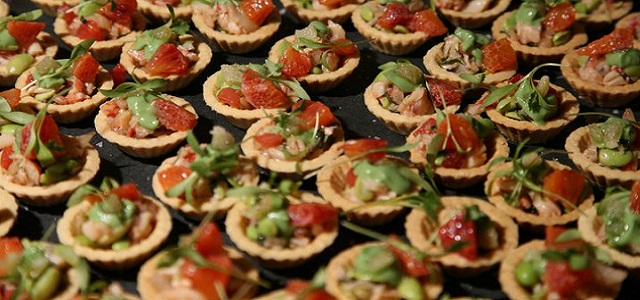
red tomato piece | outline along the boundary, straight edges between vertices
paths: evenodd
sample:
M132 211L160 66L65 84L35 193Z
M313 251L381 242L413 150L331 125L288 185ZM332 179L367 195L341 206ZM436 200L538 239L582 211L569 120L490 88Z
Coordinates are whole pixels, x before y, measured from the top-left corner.
M297 110L300 105L305 105L304 109L296 116L297 124L303 130L309 130L315 127L317 121L319 127L331 125L337 122L337 121L330 108L321 102L317 101L298 101L292 106L293 110Z
M305 291L309 286L310 284L308 281L300 279L291 279L287 281L286 286L285 288L288 293L294 295L298 295Z
M349 3L348 1L340 0L319 0L318 3L332 9L338 8L345 5Z
M337 54L343 56L350 56L355 54L358 53L358 49L355 43L345 38L341 39L338 39L332 42L333 45L331 49Z
M287 209L291 224L295 227L309 227L315 225L322 225L336 220L338 212L333 206L327 204L305 203L291 204Z
M565 250L574 249L578 250L583 249L586 244L583 240L579 239L561 242L557 240L559 236L568 229L562 227L556 226L549 226L545 228L545 247L549 249L558 250Z
M353 168L350 168L348 172L346 173L346 177L345 179L348 186L351 187L355 186L356 180L357 182L357 176L354 171Z
M425 9L415 13L407 24L407 28L412 32L422 32L426 34L430 37L440 36L446 34L448 30L444 23L439 19L434 11L430 9Z
M597 56L607 54L616 51L629 49L633 47L633 43L635 38L633 28L619 28L599 39L594 41L586 46L577 50L578 55Z
M437 132L442 133L445 137L444 143L445 145L445 150L457 150L456 144L461 147L461 149L469 153L472 153L476 150L482 148L482 142L473 128L470 122L466 121L463 117L456 115L447 115L447 118L438 124ZM451 131L449 133L449 126Z
M507 38L503 38L492 42L482 47L483 58L482 59L482 63L485 69L492 73L494 73L505 70L517 70L517 58L516 53L512 47L511 44Z
M576 11L572 3L568 2L564 2L560 4L555 6L548 11L543 21L543 25L547 28L554 32L557 32L565 30L572 26L576 19Z
M453 168L457 169L460 168L466 157L466 155L462 153L460 153L456 150L444 150L444 155L445 153L444 159L441 165L442 167L447 168Z
M10 156L13 154L13 146L6 146L2 151L0 155L0 167L1 167L6 170L8 169L13 161Z
M629 202L630 210L637 215L640 215L640 181L635 181L632 186L630 196Z
M65 155L65 151L58 127L54 119L49 115L45 115L44 119L43 119L39 137L41 142L50 150L55 157L60 157ZM22 138L20 146L21 153L23 153L27 159L36 159L36 154L35 149L29 153L25 153L31 136L31 129L34 122L30 122L23 127L21 133Z
M466 243L462 247L458 249L457 253L467 259L472 261L476 260L478 256L477 245L477 234L475 225L471 219L466 217L466 211L462 211L452 218L446 223L440 227L438 234L442 246L445 250L450 248L458 243Z
M125 68L122 64L119 63L112 68L109 72L111 76L114 83L114 87L116 87L125 82L127 78L127 72Z
M275 6L271 0L242 0L239 6L241 11L249 20L258 25L261 25L266 20L273 10Z
M241 101L244 96L241 90L229 87L225 87L219 91L217 97L220 102L224 104L228 105L233 108L243 109L245 108Z
M194 246L197 251L202 255L206 257L211 255L226 254L223 248L224 244L220 231L215 222L209 222L203 226L195 242Z
M77 17L77 14L72 10L70 10L70 6L68 4L64 3L63 4L58 10L58 15L62 15L63 20L68 24L72 23Z
M397 25L404 25L408 23L412 19L413 15L406 5L402 3L398 2L392 2L386 6L381 17L380 17L376 23L380 27L391 30Z
M159 182L164 190L168 190L177 184L183 181L190 176L191 170L187 167L183 166L179 166L175 165L177 166L172 166L168 168L161 170L158 175Z
M196 115L179 106L173 102L158 98L153 101L152 104L155 109L155 114L161 124L166 128L173 131L185 131L194 128L197 122Z
M101 41L106 39L106 33L99 26L94 20L87 20L86 22L80 25L76 31L75 35L79 38L83 40L90 39L94 39L97 41Z
M100 65L91 53L85 53L75 61L73 66L72 73L78 79L85 83L93 83L97 76L99 69Z
M247 100L254 108L287 108L291 106L291 101L284 92L277 87L275 83L264 77L255 71L248 68L243 74L241 86L241 89Z
M332 295L325 291L320 289L318 289L314 291L305 296L305 298L301 300L335 300L336 298Z
M0 97L6 99L10 107L13 108L17 106L20 100L20 89L13 88L5 91L0 92Z
M545 268L545 273L543 278L549 292L556 293L560 295L573 295L577 291L593 282L594 277L593 270L589 268L581 270L572 270L568 262L566 261L547 261Z
M369 138L350 140L345 143L343 147L344 152L346 156L352 158L361 154L379 149L384 148L388 146L388 142L386 140ZM385 158L387 153L384 151L378 151L367 154L367 159L371 162L375 162Z
M192 283L192 287L203 295L208 300L219 300L218 294L216 289L217 283L221 286L226 288L230 278L230 273L233 267L233 263L226 253L222 253L218 254L214 254L206 257L208 261L215 265L217 269L209 268L202 268L197 266L190 260L186 260L181 267L181 273L183 277L187 279Z
M279 134L275 133L264 133L259 135L258 135L254 138L260 149L266 149L276 147L280 145L284 140L283 136Z
M460 85L457 83L432 77L427 77L426 80L433 104L437 107L442 108L449 105L455 105L461 103L463 93L462 93Z
M306 75L310 72L313 67L313 64L310 57L306 54L296 50L291 46L285 50L283 56L279 59L283 64L282 71L281 71L283 75L294 78L301 77Z
M113 188L110 193L117 195L119 198L124 199L135 200L141 198L142 196L135 183L127 183Z
M418 259L412 254L408 252L396 247L390 246L390 248L394 254L394 255L400 262L403 269L404 273L410 276L415 278L419 278L429 276L430 272L424 262Z
M16 39L19 47L22 51L26 51L29 47L35 40L37 36L45 27L45 23L40 22L28 21L10 21L6 24L6 28L9 34Z
M15 255L19 254L23 251L23 247L18 237L4 237L0 239L0 262L4 261L5 258L10 255ZM11 270L6 270L0 267L0 278L3 278L7 276ZM2 263L0 263L0 266L2 266Z
M417 129L412 133L412 135L417 136L425 134L435 134L437 130L437 122L435 118L430 118L425 121L421 123Z
M572 170L555 170L543 177L543 187L544 191L552 195L545 195L547 198L560 203L564 206L569 208L576 205L582 194L586 184L586 178L582 173ZM565 201L569 201L572 205L570 205Z
M170 43L165 43L158 48L150 60L143 68L149 75L154 76L182 75L188 72L189 68L189 61L175 45Z

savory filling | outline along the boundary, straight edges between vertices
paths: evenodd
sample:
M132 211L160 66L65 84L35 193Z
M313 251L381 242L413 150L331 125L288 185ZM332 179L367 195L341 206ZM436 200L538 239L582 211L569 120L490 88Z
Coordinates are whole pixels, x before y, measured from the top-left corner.
M437 231L438 239L435 239L444 251L448 252L452 249L456 249L454 252L470 261L474 261L500 247L501 239L500 234L497 227L488 216L475 205L457 209L446 209L439 213L439 224L442 224Z
M36 10L21 14L17 16L11 16L0 18L0 56L0 65L5 66L7 74L12 75L19 75L30 66L36 56L43 55L45 51L42 44L36 39L38 35L44 29L45 24L41 22L35 22L42 14L42 10Z
M441 9L446 9L458 11L466 13L479 13L488 10L491 6L494 1L492 0L438 0L434 2L436 6Z
M193 5L193 12L202 16L202 18L207 26L215 30L234 35L248 34L257 31L265 22L275 8L275 6L271 0L242 0L238 1L206 0L197 0Z
M616 11L624 6L626 1L597 0L573 0L576 11L581 14L587 14L596 16L601 15L605 15L610 16L612 12Z
M429 9L424 1L411 0L410 1L402 2L391 1L384 5L380 2L376 1L369 1L364 3L361 7L361 18L368 24L379 30L386 32L404 34L402 33L422 32L430 36L438 36L446 34L448 30L433 10Z
M302 7L306 9L310 9L316 11L327 11L345 6L351 4L361 4L365 2L364 0L293 0L297 5Z
M597 234L599 238L610 246L624 252L634 255L640 255L640 181L635 181L630 190L617 186L609 187L603 200L597 206L597 215L601 225Z
M510 38L519 42L524 45L540 47L556 47L566 44L573 36L572 28L576 18L576 11L571 3L567 1L557 4L549 4L544 0L525 0L519 7L517 11L511 15L504 25L504 30Z
M63 18L67 25L70 32L81 39L94 39L98 41L107 40L112 40L128 34L136 29L133 16L137 9L137 2L134 0L81 0L79 4L71 8L67 5L63 5L61 9L62 12L59 17Z
M640 137L637 136L638 131L635 127L635 120L629 120L624 118L610 117L604 123L590 124L588 126L591 142L588 147L584 149L583 154L590 161L605 167L627 171L638 171L638 158L640 155ZM630 110L624 116L633 114Z
M0 149L2 149L13 144L14 140L14 134L16 130L20 129L20 127L32 121L34 117L31 113L23 112L19 106L21 90L15 88L0 92Z
M578 58L578 66L577 71L579 76L584 80L599 85L615 87L635 83L640 79L640 50L631 47L609 52L604 48L601 53L594 55L580 55ZM627 43L632 45L633 38L631 31L626 31L626 37L619 37L628 41Z

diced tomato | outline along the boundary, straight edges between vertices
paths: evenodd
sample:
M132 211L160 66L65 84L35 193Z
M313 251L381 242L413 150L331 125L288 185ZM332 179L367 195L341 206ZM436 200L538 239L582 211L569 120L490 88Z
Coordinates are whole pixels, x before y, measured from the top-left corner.
M4 237L0 239L0 278L3 278L7 276L11 270L6 270L4 265L2 262L10 255L15 255L19 254L23 251L23 247L18 237Z
M292 109L295 110L301 105L305 105L304 109L296 116L297 124L303 130L308 130L314 128L317 121L318 127L327 126L336 123L337 121L330 108L321 102L317 101L298 101L293 105Z
M75 77L79 79L85 83L93 83L97 76L99 69L100 65L91 53L85 53L75 61L73 66L72 73Z
M463 94L459 84L451 81L439 79L434 77L428 76L426 80L433 104L438 108L442 108L449 105L455 105L461 103L462 98Z
M143 68L149 75L154 76L182 75L187 73L189 69L189 61L175 45L170 43L165 43L160 46L149 61Z
M364 138L362 139L348 140L343 147L344 152L346 156L352 158L362 154L368 152L376 150L387 147L388 143L386 140L369 138ZM386 151L378 151L367 154L367 159L371 162L375 162L385 158L386 156Z
M13 146L8 146L3 149L1 154L0 157L0 167L1 167L6 170L9 168L13 161L14 160L10 157L13 153Z
M475 225L472 219L467 217L465 211L461 211L443 225L440 228L438 232L442 247L446 250L459 243L465 243L462 247L458 249L456 253L467 259L472 261L476 260L478 256L477 243L477 234Z
M54 157L60 157L65 155L65 151L58 127L54 119L49 115L45 115L40 130L40 140L52 153ZM35 121L32 121L24 126L21 131L22 141L21 139L20 149L27 159L36 159L36 153L34 148L30 153L25 153L31 136L31 129Z
M118 63L118 64L114 66L114 68L109 71L110 74L114 83L114 87L116 87L125 82L127 78L127 73L126 69L122 64Z
M135 200L141 198L142 196L135 183L127 183L113 188L110 192L118 196L119 198L124 199Z
M258 25L260 25L266 20L273 10L275 6L271 0L241 0L239 6L241 11L249 20Z
M639 215L640 215L640 181L635 181L631 187L629 203L630 209L634 214Z
M394 254L394 255L400 262L403 269L404 273L410 276L415 278L419 278L429 276L430 272L425 263L417 258L412 254L408 252L396 247L390 246L390 248Z
M430 118L425 121L421 123L417 129L412 133L412 135L417 136L425 134L435 134L437 130L437 122L435 118Z
M338 39L332 42L333 45L332 50L333 51L337 54L343 56L350 56L355 54L358 53L358 49L355 43L345 38L341 39Z
M226 104L234 108L243 109L244 107L241 100L244 95L241 90L229 87L225 87L219 91L217 97L219 102Z
M350 168L348 172L346 173L346 177L345 179L348 187L352 187L356 185L355 184L357 180L357 176L354 171L353 168Z
M381 17L377 20L376 24L381 27L387 29L391 30L397 25L404 25L408 23L413 17L413 15L406 5L400 2L392 2L386 6Z
M99 26L94 20L87 20L86 22L80 25L76 31L75 35L79 38L84 40L89 39L94 39L97 41L101 41L106 39L106 34Z
M570 208L576 205L586 186L586 178L582 173L572 170L555 170L543 177L543 189L546 193L550 193L550 195L545 195L547 198L560 203L565 207ZM567 203L568 200L571 204Z
M319 289L317 289L310 293L305 296L302 300L332 300L336 299L334 296L323 290Z
M335 298L322 289L318 289L308 290L310 283L307 281L299 279L292 279L287 282L285 289L289 295L294 295L298 296L302 294L302 293L306 293L304 298L300 298L300 300L334 300Z
M137 11L137 0L116 0L115 2L116 6L114 10L111 2L109 2L98 10L100 14L104 15L104 16L113 21L128 28L131 28L133 17L132 19L132 14Z
M329 8L333 9L338 8L347 4L351 2L343 0L342 0L319 0L318 3Z
M291 224L296 227L309 227L315 225L322 225L331 222L336 222L338 211L332 206L327 204L307 203L298 203L290 205L287 209Z
M13 88L5 91L0 92L0 97L4 98L8 103L11 108L13 108L17 106L20 100L20 89Z
M472 152L482 147L482 142L473 128L470 122L466 121L463 117L456 115L447 115L447 118L441 121L438 125L437 132L441 133L445 136L444 145L445 150L457 150L456 143L464 152ZM450 128L451 132L448 132Z
M10 21L6 24L6 28L8 32L18 43L19 47L22 51L26 51L29 47L35 40L37 36L45 27L45 23L40 22L28 21Z
M505 70L517 70L517 58L515 50L512 47L510 42L506 37L492 42L482 47L483 58L481 59L485 69L492 73L494 73Z
M58 14L60 15L61 13L63 20L67 23L65 24L70 24L77 18L77 14L72 10L68 9L71 8L65 3L63 3L63 7L62 5L58 10Z
M117 101L109 101L100 106L100 111L104 113L107 116L112 118L116 116L119 112L120 108L116 102Z
M572 26L576 19L576 11L572 3L568 2L564 2L555 6L548 11L543 21L544 26L549 29L553 32L557 32L565 30Z
M589 285L594 279L593 269L589 268L581 270L572 270L568 262L566 261L548 261L546 264L544 278L548 292L552 293L556 293L560 295L573 295L578 290Z
M578 55L582 55L595 56L607 54L615 51L629 49L633 47L634 38L634 33L632 28L617 28L611 33L593 42L582 48L577 50Z
M549 226L545 228L545 246L547 249L558 250L568 250L572 249L577 250L583 249L586 244L583 240L579 239L561 242L557 240L559 236L567 230L566 228L557 226Z
M206 257L208 261L215 265L217 269L199 267L190 260L186 260L181 267L181 271L182 277L188 280L192 283L192 287L204 296L208 300L219 300L218 294L216 286L219 285L226 288L230 278L230 273L233 267L233 263L226 253L221 253L219 254L214 254Z
M280 145L284 140L283 136L279 134L275 133L263 133L254 137L255 141L259 146L260 149L266 149L276 147Z
M188 167L175 165L165 169L161 170L158 174L158 178L160 184L164 190L168 190L177 184L183 181L191 175L191 171Z
M185 131L194 128L197 122L196 116L192 113L172 102L158 98L151 103L155 109L155 114L161 124L166 128L173 131Z
M248 68L243 74L241 86L241 89L245 96L247 101L255 108L287 108L291 106L291 101L284 92L277 87L275 83L264 77L255 71Z
M512 77L509 78L508 83L511 84L518 82L518 81L524 77L524 75L519 73L515 73Z
M288 293L294 295L298 295L305 291L309 286L310 284L308 281L300 279L291 279L287 281L286 286L285 288Z
M309 73L313 67L313 65L310 57L304 53L300 52L296 50L291 46L285 50L283 56L279 59L283 64L282 71L281 71L283 75L294 78L300 77L309 74Z
M440 36L446 34L448 30L444 23L439 19L434 11L430 9L425 9L415 13L407 24L407 28L412 32L422 32L426 34L430 37Z
M460 153L456 150L444 150L445 155L443 160L441 166L445 168L457 168L455 169L461 168L462 163L465 161L466 156L464 153Z
M215 222L209 222L203 226L196 240L194 245L196 250L202 255L206 257L212 255L225 254L225 250L223 249L224 243L220 231Z

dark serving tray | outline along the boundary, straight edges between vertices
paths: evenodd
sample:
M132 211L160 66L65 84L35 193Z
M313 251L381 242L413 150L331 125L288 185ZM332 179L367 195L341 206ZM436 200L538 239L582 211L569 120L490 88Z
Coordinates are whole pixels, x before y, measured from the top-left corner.
M363 102L363 92L379 71L377 67L382 64L400 58L379 53L372 49L349 21L343 24L349 38L357 43L361 53L361 63L348 80L329 92L311 95L313 99L321 100L329 106L345 127L346 138L377 137L388 140L390 145L402 145L405 141L404 137L389 130L368 111ZM213 47L214 54L211 62L203 74L188 87L171 94L187 99L200 115L194 132L201 141L210 141L209 130L215 125L223 126L232 132L239 141L245 132L233 126L204 103L202 95L202 86L206 78L218 70L222 64L247 63L263 63L272 44L279 39L293 34L295 30L305 26L283 10L281 4L276 1L283 15L283 22L277 34L259 49L245 55L231 55ZM138 159L125 154L109 142L97 135L91 141L99 152L101 159L100 171L93 183L99 183L103 176L110 176L125 182L135 182L143 193L152 196L151 177L163 159L176 153L153 159ZM326 265L333 256L344 249L368 239L342 227L335 243L313 260L297 268L277 271L267 269L255 264L261 271L261 276L272 283L272 290L281 287L287 279L297 277L310 278L320 266ZM17 221L9 235L41 240L44 233L60 219L65 209L64 205L56 207L44 208L32 207L21 203ZM446 277L444 292L452 296L471 296L498 299L506 299L497 280L498 267L476 277L461 279ZM121 282L127 291L136 293L137 268L121 272L111 272L93 268L94 275L106 279ZM172 212L173 220L172 232L165 246L175 244L179 236L190 232L197 223ZM81 122L61 127L64 133L75 135L94 131L93 117ZM423 69L422 58L429 48L440 42L443 38L436 38L412 53L403 57ZM639 279L627 279L618 299L640 299L640 291L634 285L640 284ZM564 140L568 133L585 123L584 118L579 118L555 140L543 146L553 149L563 150ZM8 0L13 15L37 8L28 0ZM375 230L404 236L404 217L399 217L389 225ZM564 87L569 87L558 69L547 68L541 72L551 76L552 82ZM457 191L443 190L446 195L458 194L485 197L480 186ZM623 109L596 109L582 102L581 111L600 111L621 113ZM69 57L69 49L56 37L59 47L58 58ZM53 34L53 18L45 15L42 19L47 23L46 31ZM304 189L315 190L314 178L303 184ZM535 237L529 233L521 231L521 243ZM559 154L553 157L565 163L570 163L565 155ZM638 103L632 103L629 107L638 113ZM592 39L611 30L607 28L602 32L593 34ZM102 65L110 69L116 62L112 61ZM640 10L640 3L635 1L634 11ZM512 8L516 7L519 1L512 1ZM466 99L465 103L472 103L475 99ZM529 71L521 67L520 73ZM55 234L49 239L57 241ZM488 26L480 31L488 32ZM226 242L230 244L229 239L225 236ZM221 228L225 225L219 221Z

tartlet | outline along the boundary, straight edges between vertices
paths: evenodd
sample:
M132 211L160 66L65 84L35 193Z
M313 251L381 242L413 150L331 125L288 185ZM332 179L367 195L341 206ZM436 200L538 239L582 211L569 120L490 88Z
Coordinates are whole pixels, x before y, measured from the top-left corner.
M635 35L634 48L640 48L640 12L634 12L628 14L616 23L615 28L633 28Z
M4 236L10 231L14 224L18 216L18 205L14 196L2 189L0 189L0 237Z
M518 228L511 218L489 203L476 198L456 196L440 197L443 207L438 214L437 227L449 221L455 212L466 207L474 205L491 220L498 236L496 239L498 243L497 247L484 253L478 253L477 259L470 260L455 252L448 253L442 256L436 256L432 259L441 263L446 271L462 277L473 276L490 268L504 259L518 244ZM404 227L409 241L414 247L427 253L440 254L447 250L430 238L439 230L428 220L428 215L420 209L414 209L407 217Z
M280 0L285 9L303 22L308 24L313 21L317 21L326 22L330 20L337 23L344 23L351 15L354 10L361 4L360 1L349 1L341 2L342 5L338 7L329 7L321 5L313 5L313 7L305 7L301 5L300 1L296 0Z
M576 15L578 20L586 24L586 27L590 30L595 30L600 31L604 28L610 28L609 26L614 22L628 15L633 8L634 4L634 0L621 0L617 1L601 1L599 5L588 12L580 12ZM580 3L589 1L582 0L573 5L576 6Z
M446 7L439 4L442 1L436 1L435 4L438 9L445 17L445 18L455 26L464 28L473 29L481 27L491 22L501 14L509 7L511 0L498 0L494 1L484 1L488 7L484 8L480 7L480 8L469 9L467 4L463 7L458 8L452 7ZM466 3L470 1L462 1Z
M41 9L47 15L55 17L58 15L58 9L65 4L70 6L74 6L78 4L81 0L65 0L63 1L59 0L30 0Z
M160 1L152 0L138 0L138 8L146 18L155 23L165 23L170 20L172 16L166 6L166 1L158 0ZM172 6L174 13L173 18L177 19L181 19L190 22L192 15L192 6L189 4L182 4L182 1L178 1L178 3Z

